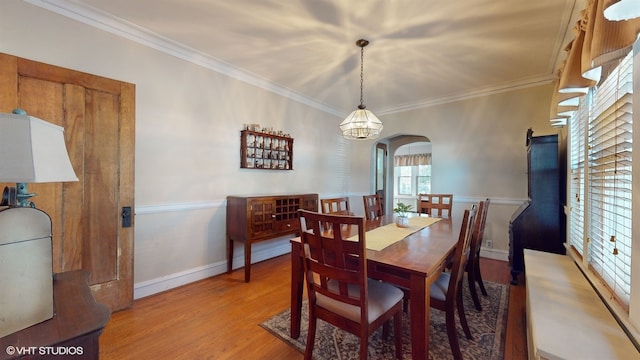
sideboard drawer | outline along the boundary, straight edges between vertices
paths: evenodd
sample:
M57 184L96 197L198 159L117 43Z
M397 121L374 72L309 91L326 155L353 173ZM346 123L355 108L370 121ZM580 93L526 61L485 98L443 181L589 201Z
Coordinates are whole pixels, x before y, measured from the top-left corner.
M275 231L278 232L285 231L283 232L290 231L298 231L300 227L299 220L297 219L291 219L293 220L283 221L277 222L275 226Z

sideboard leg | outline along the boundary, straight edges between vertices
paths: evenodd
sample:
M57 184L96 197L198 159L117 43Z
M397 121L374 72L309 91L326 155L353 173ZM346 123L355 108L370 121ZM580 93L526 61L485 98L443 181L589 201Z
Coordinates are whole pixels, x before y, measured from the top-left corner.
M231 237L227 236L227 273L229 274L232 272L233 268L232 264L233 262L233 258L234 248L233 250L234 244L233 240Z
M251 258L251 243L252 242L247 239L245 242L245 262L244 266L245 272L245 282L249 283L250 279Z

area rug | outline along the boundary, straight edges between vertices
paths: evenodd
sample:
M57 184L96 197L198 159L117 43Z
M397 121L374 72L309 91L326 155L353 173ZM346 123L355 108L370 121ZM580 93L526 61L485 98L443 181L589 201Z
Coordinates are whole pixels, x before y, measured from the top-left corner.
M482 311L477 311L474 306L465 279L464 296L466 315L474 340L467 339L457 320L457 325L460 345L464 359L491 360L502 360L504 353L504 339L508 309L509 293L509 286L484 281L488 293L486 297L480 294ZM314 349L314 360L343 360L359 358L359 338L320 320L318 324ZM308 322L308 303L304 301L300 336L297 340L290 337L290 310L283 311L259 325L303 353L306 345ZM431 308L430 345L429 354L431 359L453 359L447 336L444 312ZM378 329L369 339L369 360L385 360L394 358L394 345L393 330L386 340L382 339L382 330ZM403 317L403 360L411 359L411 343L408 317L405 313Z

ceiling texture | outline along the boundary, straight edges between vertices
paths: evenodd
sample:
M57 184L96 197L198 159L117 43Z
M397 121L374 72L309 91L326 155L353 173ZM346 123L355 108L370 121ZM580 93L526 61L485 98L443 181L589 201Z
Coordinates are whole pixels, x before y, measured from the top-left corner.
M255 0L25 0L30 3L217 71L339 116L344 116L355 109L360 100L360 49L354 43L362 37L371 43L364 49L364 104L378 116L453 101L550 83L558 65L565 57L564 47L573 36L572 29L580 10L584 9L584 0Z

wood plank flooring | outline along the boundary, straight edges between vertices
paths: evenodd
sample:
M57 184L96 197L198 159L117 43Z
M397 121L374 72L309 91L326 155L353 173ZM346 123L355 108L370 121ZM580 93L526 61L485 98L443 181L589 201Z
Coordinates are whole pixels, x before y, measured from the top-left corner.
M244 271L240 270L206 279L158 294L137 300L131 308L114 313L100 338L100 359L268 359L272 360L293 359L302 359L303 355L257 325L261 322L286 309L290 304L290 255L284 255L252 266L252 279L250 283L244 283ZM511 287L507 331L505 342L505 360L522 360L527 359L525 309L525 289L523 284ZM509 267L505 262L487 259L481 259L481 270L484 280L508 284L510 279Z

